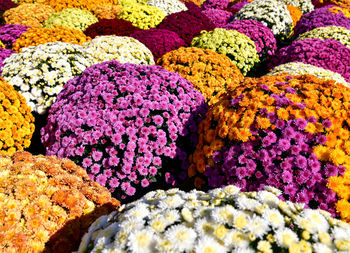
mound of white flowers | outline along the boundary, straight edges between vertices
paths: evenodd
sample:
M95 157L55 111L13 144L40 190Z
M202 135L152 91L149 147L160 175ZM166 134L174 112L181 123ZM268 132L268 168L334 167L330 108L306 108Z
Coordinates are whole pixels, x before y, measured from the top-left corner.
M119 211L101 217L93 223L83 238L78 252L193 252L197 253L206 252L289 252L302 252L310 252L343 251L350 250L350 225L334 218L327 212L320 210L304 209L304 205L283 201L278 198L279 190L267 186L264 191L243 193L236 186L228 186L224 188L211 190L207 193L194 190L188 193L175 189L166 191L158 190L149 193L139 200L121 207Z
M7 82L26 98L27 104L31 107L33 111L43 115L55 100L58 94L62 89L63 85L70 79L82 73L88 67L96 63L94 59L90 54L86 52L82 46L68 43L58 42L52 42L41 45L23 48L21 53L12 55L3 61L2 75Z

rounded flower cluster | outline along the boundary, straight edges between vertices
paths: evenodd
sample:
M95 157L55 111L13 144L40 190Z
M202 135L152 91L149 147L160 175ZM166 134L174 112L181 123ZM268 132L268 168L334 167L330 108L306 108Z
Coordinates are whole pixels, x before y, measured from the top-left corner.
M55 42L59 41L64 42L76 44L81 44L87 41L91 40L91 38L87 37L83 32L65 27L59 26L54 26L51 28L33 28L28 30L24 33L21 34L20 38L17 39L12 48L14 51L21 52L23 47L35 46L43 44L50 42Z
M86 69L82 75L69 81L59 95L56 102L50 109L47 124L41 131L42 141L47 151L47 155L57 154L57 156L69 158L86 169L90 177L103 186L107 187L120 200L134 195L138 196L145 193L146 188L158 188L176 184L177 177L182 181L187 175L188 161L187 152L192 152L197 140L197 125L201 115L205 114L207 106L202 95L194 89L192 84L176 73L169 72L159 66L150 66L130 64L122 64L116 61L111 61L98 64Z
M204 14L213 22L216 27L221 27L225 25L231 20L233 19L233 14L230 12L224 10L218 9L207 9L203 11L203 15Z
M186 5L180 1L168 0L150 0L145 4L156 7L162 11L167 15L183 11L186 11L187 9Z
M145 45L151 51L153 55L155 60L158 60L161 56L170 51L174 50L183 46L185 46L185 42L180 38L178 34L170 30L162 29L150 28L152 29L138 31L130 35L132 37L136 39Z
M290 14L293 21L293 30L296 25L298 21L299 21L303 14L300 10L300 9L296 7L291 5L287 5L287 8ZM294 30L291 31L294 32Z
M0 27L0 39L4 44L6 48L11 49L14 42L20 37L22 33L26 32L29 27L20 25L12 24L7 24L5 25Z
M235 252L314 252L345 252L350 250L350 225L334 218L327 212L320 210L314 210L306 209L302 204L279 200L280 190L268 186L261 192L240 192L239 188L232 186L210 190L208 193L200 191L183 192L175 188L167 191L158 190L148 193L141 199L121 207L119 212L113 212L108 215L102 216L91 225L88 232L84 236L79 247L78 253L105 251L137 253L136 252L154 253L167 252L214 252L218 253Z
M18 24L33 27L42 27L47 20L48 20L51 15L55 13L55 10L48 5L38 4L22 4L17 7L8 10L4 13L3 17L7 25L8 24Z
M265 25L270 28L278 41L287 39L291 35L293 27L293 21L289 12L287 8L287 5L282 2L275 0L256 0L243 6L241 10L236 13L235 18L239 20L250 19L262 22Z
M288 5L290 5L296 7L304 14L310 12L314 10L314 5L313 5L311 0L279 0L281 1Z
M237 66L226 56L216 53L212 50L193 47L183 47L165 54L157 63L170 71L179 73L183 77L190 81L194 86L194 88L201 92L207 101L209 105L216 103L221 95L226 92L227 88L233 88L239 84L244 78Z
M270 56L274 55L277 48L277 43L275 38L271 30L262 23L258 21L252 20L235 20L230 22L221 28L229 30L235 30L248 36L251 40L255 41L254 42L261 61L266 61Z
M2 0L0 3L0 25L4 24L5 22L3 18L3 14L6 10L17 7L19 5L10 0Z
M300 62L289 62L291 63L287 63L277 66L270 71L267 75L269 76L281 74L286 73L293 76L300 75L308 74L316 76L319 78L326 80L333 80L346 86L350 88L350 84L338 73L322 68Z
M117 60L121 63L126 63L143 64L148 65L155 64L153 56L151 51L143 44L134 38L110 35L108 36L99 36L88 42L83 45L86 51L90 52L90 53L94 58L97 62L103 62L113 60Z
M2 73L3 61L14 53L17 53L9 49L0 48L0 77Z
M123 7L122 12L117 16L120 18L129 21L135 26L141 29L147 29L156 27L165 18L166 14L158 8L153 6L147 5L135 4L131 4L133 5L128 5Z
M81 73L88 67L96 63L92 56L88 53L79 45L70 44L61 42L50 42L36 47L22 48L22 52L18 54L13 54L3 62L2 75L7 82L15 87L26 99L29 106L31 106L32 110L43 115L55 100L57 95L62 89L63 85L71 78Z
M119 5L116 5L107 4L103 5L95 5L91 8L91 12L100 20L101 19L114 19L121 13L122 9L123 8Z
M67 159L60 160L56 157L34 156L27 152L20 151L11 156L0 156L0 206L2 214L0 218L0 232L1 236L0 247L3 252L41 252L45 251L50 252L71 252L77 248L82 237L94 220L113 211L117 210L119 202L112 198L108 190L100 186L89 178L84 170Z
M169 15L159 24L157 28L170 30L176 32L184 41L189 46L193 38L198 35L201 31L205 30L207 31L214 30L215 26L206 15L203 14L200 8L191 8L191 9Z
M16 91L12 86L8 84L0 77L0 154L5 155L12 155L17 150L22 150L30 146L32 136L35 128L34 123L34 118L31 113L31 109L27 106L25 98Z
M333 71L340 74L344 77L347 82L350 82L350 49L345 46L339 42L335 40L331 39L327 39L323 40L315 38L316 39L308 39L295 41L290 45L280 49L272 58L270 63L270 68L279 65L290 62L300 62L313 65L319 67Z
M350 48L350 29L345 28L341 26L327 26L325 27L319 27L304 33L300 35L297 39L297 40L301 40L313 38L316 38L324 40L325 39L333 39L340 42L341 43L347 47Z
M55 25L67 27L71 29L82 31L83 31L87 28L92 24L98 22L98 21L97 17L93 15L90 11L78 9L76 8L68 8L61 11L50 16L48 20L46 21L44 26L47 27L52 27Z
M94 7L94 6L105 5L116 5L118 4L118 0L73 0L75 1L67 0L44 0L46 4L50 5L51 6L57 11L62 11L63 9L72 8L87 10L91 11Z
M228 56L233 63L239 68L244 76L251 70L259 63L259 56L254 42L246 35L235 30L228 30L221 28L217 28L212 31L208 32L206 31L202 31L199 36L196 37L192 40L191 45L193 47L197 47L205 49L209 49L221 54Z
M121 19L115 18L117 19L102 19L95 23L89 26L84 32L88 37L94 38L97 36L106 35L127 36L128 36L133 33L140 30L140 29L134 26L131 22Z
M327 187L329 177L341 175L350 169L349 164L350 144L348 140L350 133L348 127L349 114L347 107L350 100L350 89L332 81L325 81L310 75L294 77L280 76L256 78L248 78L209 109L204 120L199 125L199 140L196 150L193 155L193 163L189 169L189 177L195 177L194 182L197 187L203 186L216 187L229 184L234 184L248 191L262 189L264 185L270 185L283 190L283 198L295 202L302 202L312 208L319 208L330 211L334 215L342 210L337 209L335 204L342 196L336 196L335 192ZM348 197L350 192L349 186L346 193Z
M205 0L201 7L201 8L205 10L208 9L221 9L228 8L231 3L231 1L229 0Z
M295 27L294 29L295 37L301 34L319 27L332 26L341 26L350 29L350 17L345 16L342 8L338 6L331 5L320 8L316 9L313 11L302 16L302 17Z

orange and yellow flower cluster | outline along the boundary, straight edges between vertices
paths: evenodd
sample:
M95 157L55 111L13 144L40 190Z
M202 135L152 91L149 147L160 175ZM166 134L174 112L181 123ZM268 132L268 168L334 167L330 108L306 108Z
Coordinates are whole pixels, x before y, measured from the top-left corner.
M86 42L92 39L87 36L82 32L78 30L74 30L66 27L60 26L55 26L51 28L35 28L27 30L27 32L21 34L20 39L19 37L13 45L13 51L21 52L22 47L36 46L44 43L60 41L61 42L66 42L80 45L85 42Z
M70 252L77 249L81 238L93 221L100 216L108 213L117 209L119 202L112 198L109 191L89 178L85 170L78 166L68 159L61 160L56 157L34 156L27 152L20 151L11 156L0 156L0 252L41 252L45 250L49 252Z
M241 72L233 62L226 56L217 53L211 50L192 47L185 48L184 46L179 49L169 52L158 60L158 64L162 66L169 71L176 72L180 74L183 77L192 82L195 88L202 93L210 105L216 103L219 99L220 95L226 92L227 88L235 88L244 78Z
M287 8L292 18L293 22L293 26L294 28L296 24L300 19L303 14L298 7L293 6L291 5L287 5Z
M94 7L94 6L103 5L118 5L118 0L77 0L73 1L69 0L46 0L45 4L47 4L54 8L56 11L60 11L67 8L76 8L83 9L91 11Z
M99 4L101 5L96 5L91 8L91 12L99 19L114 19L121 13L122 9L123 8L119 5L105 4Z
M34 3L36 4L22 4L15 8L12 8L4 12L3 16L6 24L18 24L28 26L33 28L36 27L42 27L47 19L56 12L53 8L48 5L40 4Z
M0 77L0 154L7 155L11 155L17 150L21 150L30 146L32 136L34 132L34 118L31 112L31 108L27 106L25 98L16 91L12 86L8 84Z

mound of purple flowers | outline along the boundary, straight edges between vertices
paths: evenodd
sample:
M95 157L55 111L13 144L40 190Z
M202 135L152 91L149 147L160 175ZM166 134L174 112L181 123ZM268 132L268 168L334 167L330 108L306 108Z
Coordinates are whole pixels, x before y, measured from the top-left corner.
M301 34L319 27L332 26L342 26L350 30L350 18L348 18L341 12L336 13L332 13L329 9L332 7L336 7L341 8L341 7L334 5L328 5L321 8L313 10L312 12L303 15L296 25L294 29L294 36L296 37Z
M180 38L178 34L172 31L164 29L160 29L152 28L153 29L142 30L135 32L129 36L138 40L142 43L149 48L153 55L155 60L158 60L161 56L170 51L175 50L180 47L185 46L185 42Z
M3 62L3 61L11 55L15 53L16 53L16 52L9 49L0 48L0 76L2 72Z
M215 25L207 16L203 14L200 8L192 4L187 3L186 5L189 10L171 14L167 16L157 27L157 28L170 30L175 32L185 41L186 45L190 45L191 41L195 37L203 30L209 31L215 29Z
M10 49L12 48L12 44L20 37L22 33L26 32L29 27L27 26L12 24L7 24L1 27L0 28L0 39L4 44L6 48Z
M234 16L231 12L219 9L207 9L203 11L203 15L204 14L214 23L216 27L221 27L225 25L231 20L232 20Z
M108 188L117 197L123 199L129 196L138 196L145 193L146 189L159 188L166 184L175 185L177 179L184 180L187 175L186 171L189 165L186 147L192 149L197 144L197 123L205 113L207 109L204 97L194 89L191 83L176 73L169 72L159 66L149 66L129 64L122 64L116 61L111 61L95 65L86 69L82 75L71 80L67 83L50 110L46 126L41 130L42 141L47 151L47 155L56 155L60 157L67 157L86 169L90 177L100 184Z
M208 9L222 9L227 8L230 4L230 0L207 0L202 4L201 8L205 10Z
M328 211L335 215L335 210L334 205L337 200L336 194L332 190L327 187L328 178L332 176L336 176L345 172L345 167L341 166L337 166L328 162L320 161L313 152L314 148L325 143L327 139L324 133L310 133L304 130L308 123L316 124L316 120L313 116L305 120L301 118L285 120L278 119L276 113L269 113L265 107L258 112L259 116L269 119L271 123L276 126L275 130L258 128L253 123L251 131L255 138L246 142L240 142L232 141L228 143L220 150L214 152L213 157L214 166L207 165L204 174L207 178L209 187L221 187L225 185L232 184L241 188L245 191L258 191L263 189L267 185L275 187L282 190L282 199L294 202L305 203L307 207L316 208L320 208ZM293 102L287 98L286 93L278 95L271 92L269 96L275 99L276 103L283 107L293 104ZM330 127L330 121L326 119L322 122L324 126ZM296 92L293 88L286 89L287 92L295 93ZM241 97L231 99L231 103L236 102Z
M246 35L253 40L256 46L257 51L261 60L263 61L275 54L275 52L277 49L277 43L275 38L271 30L261 22L253 20L234 20L221 27L230 30L235 30Z
M313 65L319 67L333 71L338 73L342 75L348 83L350 80L350 49L339 42L335 40L331 39L321 40L316 38L314 39L308 39L299 41L295 41L290 45L280 49L272 58L269 64L269 68L271 69L275 66L290 62L300 62Z

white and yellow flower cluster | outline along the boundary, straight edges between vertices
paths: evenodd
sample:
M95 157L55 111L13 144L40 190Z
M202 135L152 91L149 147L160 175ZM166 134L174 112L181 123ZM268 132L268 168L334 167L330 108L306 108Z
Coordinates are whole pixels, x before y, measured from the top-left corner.
M302 13L304 14L310 12L314 10L314 5L313 5L311 0L278 0L280 1L285 3L285 4L293 6L299 8Z
M87 51L94 57L96 61L101 62L116 60L122 63L130 63L142 65L153 65L155 64L153 56L151 51L143 44L134 38L123 36L107 35L109 36L97 36L92 40L87 42L83 45Z
M306 64L301 62L292 62L288 63L277 66L266 75L271 76L286 73L293 76L299 75L310 74L322 79L327 80L332 80L345 86L350 87L350 85L339 73L333 72L333 71L314 66L310 64Z
M324 27L319 27L311 30L300 35L297 39L298 40L303 40L313 38L317 38L322 40L329 39L333 39L341 43L347 47L350 48L350 30L344 27L340 26L328 26Z
M12 55L3 61L2 77L25 97L29 106L36 112L43 115L55 100L57 95L61 91L64 84L70 79L80 74L88 67L96 63L93 57L85 51L82 46L68 43L58 42L52 42L41 45L23 48L21 53Z
M150 0L145 4L159 8L162 11L167 15L187 10L187 8L185 4L178 0Z
M83 238L78 252L193 252L197 253L208 252L272 252L272 248L278 252L284 252L303 249L307 252L323 250L345 252L350 249L350 225L334 218L327 212L319 210L304 209L303 204L296 204L278 199L279 190L267 186L264 191L243 193L236 186L228 186L224 188L211 190L207 193L194 190L188 193L176 189L152 191L139 200L121 207L119 213L114 212L107 216L102 216L93 223Z

